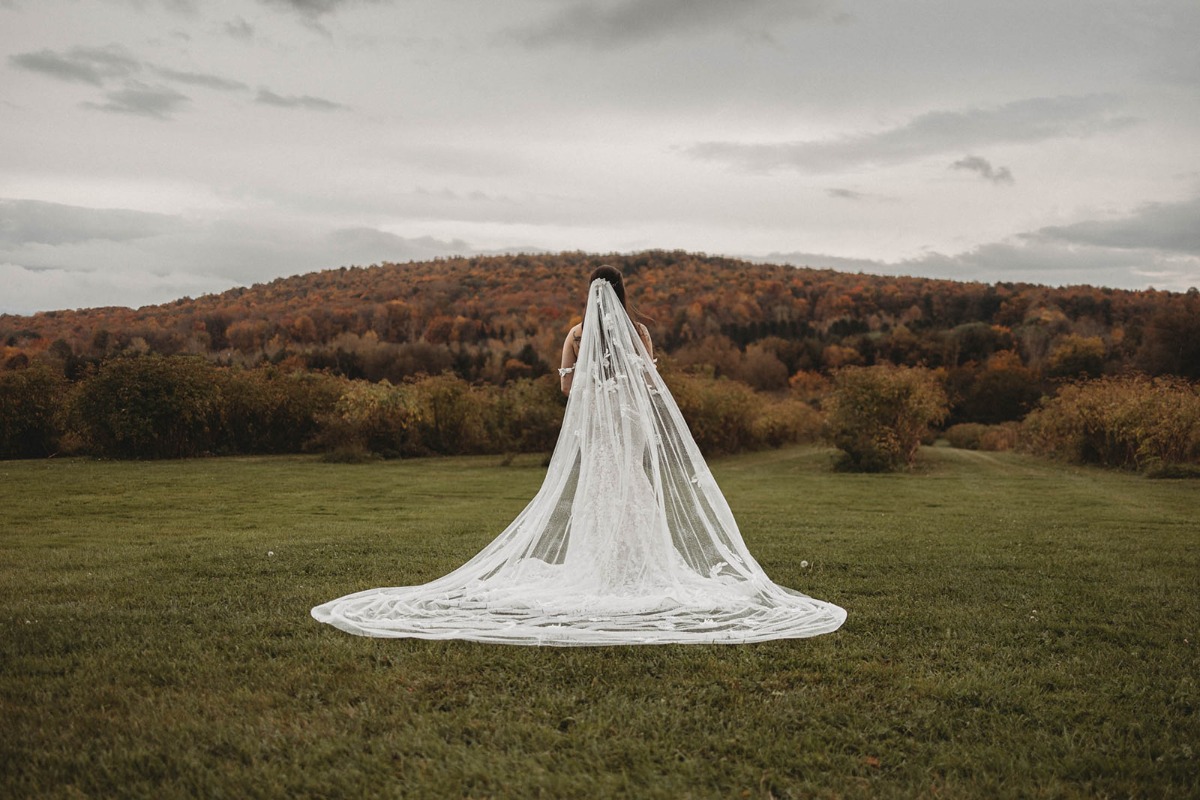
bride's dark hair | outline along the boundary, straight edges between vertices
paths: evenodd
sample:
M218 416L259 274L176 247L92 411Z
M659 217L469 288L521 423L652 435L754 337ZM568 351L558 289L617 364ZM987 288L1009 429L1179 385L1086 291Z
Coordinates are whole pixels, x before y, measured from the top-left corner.
M596 279L603 279L609 282L612 286L622 306L628 313L628 307L626 301L626 296L622 273L615 267L608 265L601 265L594 270L588 280L589 287Z
M646 315L636 308L629 305L626 299L626 292L622 274L618 268L606 264L598 267L592 272L588 280L589 289L594 280L603 279L611 284L622 307L631 319L640 319L653 322L653 318Z

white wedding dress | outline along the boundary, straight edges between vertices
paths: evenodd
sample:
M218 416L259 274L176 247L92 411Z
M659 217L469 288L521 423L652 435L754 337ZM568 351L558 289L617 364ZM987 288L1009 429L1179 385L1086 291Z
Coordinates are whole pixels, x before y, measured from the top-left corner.
M544 483L532 501L495 540L459 569L425 585L369 589L312 608L314 619L363 636L469 640L526 645L597 645L675 643L740 643L834 632L847 618L844 609L773 584L748 551L728 506L672 398L611 286L602 279L591 284L576 369L561 431Z

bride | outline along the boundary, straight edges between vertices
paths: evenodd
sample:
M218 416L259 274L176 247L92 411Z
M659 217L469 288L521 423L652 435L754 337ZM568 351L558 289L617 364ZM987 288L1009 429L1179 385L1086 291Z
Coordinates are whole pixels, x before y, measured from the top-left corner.
M456 571L424 585L366 590L312 608L313 617L350 633L378 637L409 637L558 646L669 643L738 643L811 636L835 631L847 617L844 609L772 583L747 549L727 504L696 445L673 398L655 368L649 332L627 315L622 275L607 265L592 273L583 321L568 334L563 350L562 383L569 396L561 431L543 485L531 502L495 540Z

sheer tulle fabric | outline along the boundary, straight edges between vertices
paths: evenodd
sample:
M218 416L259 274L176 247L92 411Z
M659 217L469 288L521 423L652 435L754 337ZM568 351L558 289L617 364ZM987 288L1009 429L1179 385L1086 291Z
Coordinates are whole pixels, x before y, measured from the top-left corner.
M460 568L435 581L419 586L370 589L314 607L312 617L354 634L378 637L411 637L535 645L602 645L650 643L737 643L819 635L836 630L845 621L845 610L772 583L748 551L726 502L707 467L675 403L610 285L599 279L590 286L580 349L562 429L543 485L531 502L493 542Z

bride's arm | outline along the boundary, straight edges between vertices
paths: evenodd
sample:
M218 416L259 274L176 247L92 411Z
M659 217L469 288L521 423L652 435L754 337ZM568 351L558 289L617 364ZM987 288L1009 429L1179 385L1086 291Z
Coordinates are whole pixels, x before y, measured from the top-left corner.
M640 337L651 359L654 359L654 351L652 342L648 328L644 324L638 323L636 326Z
M575 331L573 327L567 334L563 347L562 354L560 376L560 386L564 395L568 395L572 385L573 372L577 359L577 353L574 347L574 337ZM565 373L561 370L570 370Z

